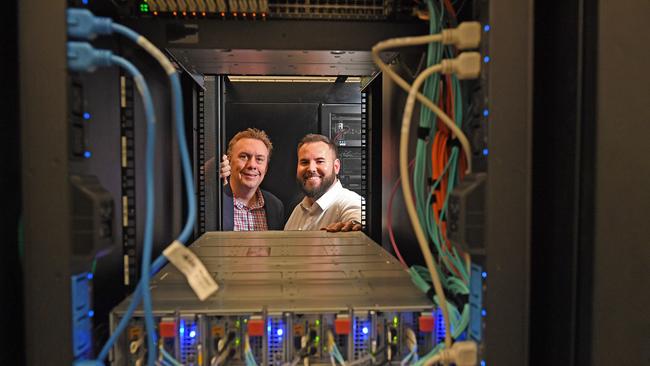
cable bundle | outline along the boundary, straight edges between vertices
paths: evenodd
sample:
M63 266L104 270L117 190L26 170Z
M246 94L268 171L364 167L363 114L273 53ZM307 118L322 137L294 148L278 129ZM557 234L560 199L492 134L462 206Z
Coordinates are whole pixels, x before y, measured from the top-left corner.
M257 366L257 363L250 347L250 343L248 334L246 334L244 338L244 348L245 362L246 366Z
M476 48L480 40L480 24L475 22L463 23L452 29L441 29L448 13L455 23L456 14L448 0L440 1L439 8L431 0L427 2L431 34L426 36L397 38L380 42L372 48L373 59L385 75L409 93L404 110L400 142L400 178L394 185L388 205L388 215L391 215L393 197L401 179L407 211L427 267L413 267L410 271L414 283L423 291L429 294L433 285L434 293L433 299L441 309L445 325L445 343L439 345L415 365L425 362L442 349L451 349L453 338L457 338L467 327L469 320L469 305L465 304L461 315L456 306L446 299L445 290L455 295L468 295L470 259L468 255L461 256L447 239L445 217L450 194L466 173L471 172L471 151L469 143L461 128L463 119L463 102L459 79L477 77L480 70L480 55L475 52L460 53L456 58L456 49ZM379 58L379 52L392 48L411 46L428 44L426 69L417 75L411 86ZM422 104L419 116L418 135L413 162L412 187L410 181L408 153L411 119L416 99ZM389 218L389 235L399 260L406 265L395 243ZM431 284L423 278L431 278ZM423 84L423 93L418 91ZM402 363L411 361L408 357ZM448 358L441 358L444 363Z

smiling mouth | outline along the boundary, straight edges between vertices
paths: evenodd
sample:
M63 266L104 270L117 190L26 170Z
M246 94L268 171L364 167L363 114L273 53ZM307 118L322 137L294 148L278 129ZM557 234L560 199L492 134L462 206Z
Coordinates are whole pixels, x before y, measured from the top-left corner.
M303 181L306 182L312 182L321 181L322 179L323 178L319 175L311 175L303 177Z

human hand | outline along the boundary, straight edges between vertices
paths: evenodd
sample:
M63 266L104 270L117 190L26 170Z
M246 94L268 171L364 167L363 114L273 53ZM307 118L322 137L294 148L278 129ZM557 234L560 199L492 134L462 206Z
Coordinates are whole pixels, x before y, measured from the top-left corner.
M341 222L333 223L325 227L321 228L321 230L325 230L328 232L338 232L359 231L362 229L362 225L359 221L351 220L347 222Z
M228 184L227 183L227 179L230 175L231 169L227 155L222 155L222 160L220 164L220 178L224 178L224 185Z

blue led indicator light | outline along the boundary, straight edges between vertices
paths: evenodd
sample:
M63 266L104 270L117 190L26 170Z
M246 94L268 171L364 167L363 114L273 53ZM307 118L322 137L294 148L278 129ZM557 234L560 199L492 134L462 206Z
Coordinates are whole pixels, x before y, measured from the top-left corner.
M283 329L279 328L276 332L278 336L282 336L283 334Z
M487 313L485 309L483 309L481 310L481 314L484 318L485 317Z
M92 278L94 277L92 273L88 273L87 275L87 279L90 280L94 279Z
M196 332L193 330L189 332L189 336L190 338L194 338L196 336Z
M485 56L483 60L485 62L483 63L488 63L490 62L490 58L489 56Z
M485 32L489 32L491 28L490 25L486 25L488 24L484 25L483 29Z
M94 311L92 310L91 309L88 313L88 317L91 318L94 316Z
M179 332L182 336L183 335L185 331L184 322L185 321L181 321L181 323L179 328Z
M270 333L271 331L271 325L268 325L267 328L267 332Z
M92 155L93 154L89 151L85 151L84 153L84 157L86 158L90 158Z
M489 111L487 108L483 110L483 115L484 117L488 117L489 113Z
M88 5L88 0L82 0L82 2L84 5Z
M91 117L90 113L86 112L84 112L83 117L85 120L89 120Z
M369 328L364 326L362 329L362 333L364 334L368 334L369 330L367 329Z
M487 278L487 272L483 271L481 274L482 278L485 279Z
M484 148L483 151L482 150L484 156L487 156L489 152L487 148Z
M481 360L480 365L482 366L486 366L486 364L485 360Z

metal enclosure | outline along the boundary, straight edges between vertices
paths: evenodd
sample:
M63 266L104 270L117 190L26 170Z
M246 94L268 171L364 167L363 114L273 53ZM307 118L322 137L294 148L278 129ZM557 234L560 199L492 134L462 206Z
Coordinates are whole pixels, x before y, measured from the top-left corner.
M482 72L488 77L488 92L491 117L488 123L488 134L489 144L486 211L486 240L487 286L486 297L487 323L485 339L487 356L486 363L497 365L524 365L528 363L529 345L528 341L529 329L530 268L532 156L533 36L533 1L489 1L489 19L492 27L488 35L490 51L490 62L484 65Z
M219 290L203 302L197 299L182 273L169 263L153 278L152 298L156 316L162 316L179 311L184 314L194 313L217 314L250 313L260 312L264 309L269 313L296 312L338 312L350 309L384 311L389 309L400 310L431 309L432 304L422 292L414 287L409 276L396 259L361 232L340 233L287 231L268 231L264 232L209 232L204 234L189 247L201 260L220 286ZM130 301L130 296L112 311L117 317L126 310ZM138 309L136 315L143 315Z
M209 359L217 355L216 339L223 339L232 332L238 340L250 336L254 357L265 366L289 362L295 353L294 339L301 336L299 325L306 319L306 327L317 334L315 352L309 358L319 365L325 359L318 338L325 340L328 329L335 329L337 342L341 342L342 352L352 359L360 359L373 348L386 347L393 337L387 340L386 332L393 328L395 339L403 337L406 326L418 332L418 316L431 313L433 303L411 281L410 277L397 260L362 233L291 232L269 231L265 232L207 232L189 247L201 260L219 285L218 291L203 302L199 301L187 283L185 276L169 263L152 280L152 298L155 317L160 329L169 324L183 330L162 337L170 352L179 360ZM133 353L133 343L142 346L142 311L137 309L128 330L117 342L112 365L131 364L144 355L140 351ZM131 302L130 297L114 309L111 317L113 329ZM233 364L243 364L241 344L237 343L232 352ZM433 340L416 333L423 351L433 347ZM351 320L351 333L343 331L337 323L344 318ZM262 334L255 333L252 324L259 319L263 322ZM398 347L394 351L396 356L402 350Z

